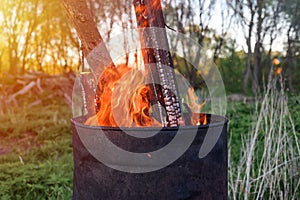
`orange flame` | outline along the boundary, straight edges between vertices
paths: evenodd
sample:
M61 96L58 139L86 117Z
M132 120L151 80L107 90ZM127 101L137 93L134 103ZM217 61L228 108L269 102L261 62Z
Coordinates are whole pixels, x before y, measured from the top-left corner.
M208 121L207 114L199 114L197 118L196 117L197 122L196 125L204 125L208 124Z
M101 126L126 127L162 126L163 125L153 117L151 117L151 105L150 103L151 87L145 84L146 80L145 71L135 69L131 68L124 64L122 64L114 68L109 68L108 66L100 76L99 85L100 91L98 104L100 109L95 115L87 119L85 123L87 125ZM193 111L199 112L205 103L197 104L197 99L193 89L191 89L187 92L190 99L189 107L191 107ZM201 125L209 123L205 114L200 114L191 116L191 121L192 125Z
M140 126L156 126L160 125L158 122L150 117L150 105L149 96L150 90L149 86L143 84L145 81L145 76L141 70L134 70L123 64L115 68L106 68L101 75L99 82L99 87L101 92L100 97L98 102L100 109L96 115L88 119L85 124L89 125L110 126L123 126L127 127Z
M137 21L139 25L139 27L149 27L153 26L153 24L160 16L158 15L162 14L161 1L159 0L150 0L146 2L142 2L136 1L134 7L137 18ZM149 9L150 7L151 9L151 10Z

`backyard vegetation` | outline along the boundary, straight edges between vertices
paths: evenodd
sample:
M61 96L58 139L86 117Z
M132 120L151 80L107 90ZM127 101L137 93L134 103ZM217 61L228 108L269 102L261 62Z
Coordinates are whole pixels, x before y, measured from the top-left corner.
M73 163L72 158L71 130L69 120L71 117L71 109L64 103L62 99L57 99L29 109L25 106L22 108L10 108L6 113L1 113L0 118L1 123L0 128L1 145L0 149L1 153L0 158L0 199L70 199L72 192Z
M300 136L300 96L287 95L278 81L272 81L262 96L252 102L234 101L228 101L228 107L229 129L228 133L229 143L229 167L228 175L230 199L241 199L246 195L248 199L253 199L259 196L265 199L273 199L278 196L284 199L300 199L300 156L299 144ZM39 105L31 108L23 107L12 107L0 114L0 153L0 199L70 199L72 195L73 167L70 118L72 117L71 110L64 102L62 98L56 97L51 100L46 101Z
M285 93L281 79L274 79L269 82L260 101L256 101L252 108L245 112L245 107L241 106L238 113L243 113L240 118L247 121L238 121L236 125L233 118L230 125L229 160L229 196L233 199L255 199L257 198L270 199L278 198L283 199L298 199L300 194L299 192L300 180L300 157L299 138L300 134L299 126L294 125L300 122L297 115L299 115L299 97L292 97L288 101L288 97Z
M107 51L101 50L110 63L110 51L125 48L128 54L120 55L120 61L128 63L133 62L138 68L142 59L150 61L146 56L152 57L155 62L160 61L154 55L161 52L142 54L136 49L129 49L130 41L123 32L145 25L157 27L153 19L158 16L159 25L175 35L180 33L193 40L199 49L193 53L190 43L180 42L176 37L168 39L173 50L179 47L186 51L184 56L165 54L166 61L173 61L176 70L188 80L203 101L208 93L202 74L195 67L202 67L202 59L206 57L213 61L220 73L228 96L226 116L229 120L228 129L228 199L300 199L300 69L300 10L298 0L251 0L228 0L208 1L204 0L174 1L134 0L136 8L126 0L111 1L105 0L89 0L85 1L67 0L2 0L0 7L0 39L0 200L20 199L71 199L72 195L73 173L72 136L70 119L72 118L71 99L75 74L88 74L84 60L97 62L102 59L88 59L90 51L99 43L107 45ZM147 2L150 11L155 11L151 2L155 2L163 7L155 10L162 11L161 15L149 12L137 12L141 2ZM124 40L116 45L108 46L117 31ZM87 104L88 108L95 109L95 100L93 95ZM93 63L97 66L108 68L103 60L105 64ZM81 7L76 11L72 10L70 5ZM209 99L206 105L204 112L209 110ZM142 39L132 38L141 43ZM88 23L92 28L83 26ZM150 14L149 18L143 14ZM204 72L209 74L210 70Z

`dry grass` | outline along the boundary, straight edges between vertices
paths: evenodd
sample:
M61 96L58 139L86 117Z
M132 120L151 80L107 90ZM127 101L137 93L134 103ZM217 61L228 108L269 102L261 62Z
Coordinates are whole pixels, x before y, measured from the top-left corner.
M238 163L233 162L229 147L229 195L230 199L295 199L300 199L300 148L297 134L295 130L295 125L287 104L288 99L283 85L282 77L270 77L268 84L264 92L264 96L261 102L257 101L255 112L253 116L253 123L250 128L248 133L244 134L242 145L241 154Z

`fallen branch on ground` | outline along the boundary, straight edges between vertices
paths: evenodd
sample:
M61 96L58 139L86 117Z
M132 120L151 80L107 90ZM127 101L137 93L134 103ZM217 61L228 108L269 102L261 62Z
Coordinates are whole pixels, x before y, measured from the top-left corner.
M11 83L12 81L14 84L2 82L1 87L0 99L2 103L0 107L0 110L4 110L8 107L13 105L16 106L20 106L26 103L28 107L31 107L40 104L44 100L48 100L56 96L62 97L65 101L67 105L71 106L71 97L75 78L75 74L71 72L63 75L51 75L39 72L27 72L23 75L8 75ZM23 102L25 98L27 102ZM51 94L49 95L49 91Z

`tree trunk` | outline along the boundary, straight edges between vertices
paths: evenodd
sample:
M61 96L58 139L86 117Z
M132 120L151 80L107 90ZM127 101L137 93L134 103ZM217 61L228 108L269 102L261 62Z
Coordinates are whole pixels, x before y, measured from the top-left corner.
M246 38L247 50L248 48L247 57L247 65L246 70L244 74L243 85L243 90L246 94L247 90L249 81L251 74L252 69L251 71L252 65L251 67L252 53L252 48L251 44L252 32L254 24L254 18L255 12L252 8L252 4L250 0L250 4L249 6L251 9L251 18L248 27L248 37Z
M292 45L293 41L290 33L292 29L292 26L290 26L287 33L288 42L287 55L287 74L288 86L291 92L294 92L293 82L292 80L294 64L293 55L293 49Z
M260 50L262 45L262 39L261 35L262 31L262 24L264 19L262 16L263 3L261 0L257 0L258 12L257 30L256 35L256 40L254 52L254 61L253 74L252 87L252 91L253 93L257 93L259 89L259 78L261 70L261 52Z
M214 49L213 58L214 63L216 63L219 57L219 56L221 53L222 48L224 41L225 34L222 34L219 39L218 41L217 39L217 44Z

